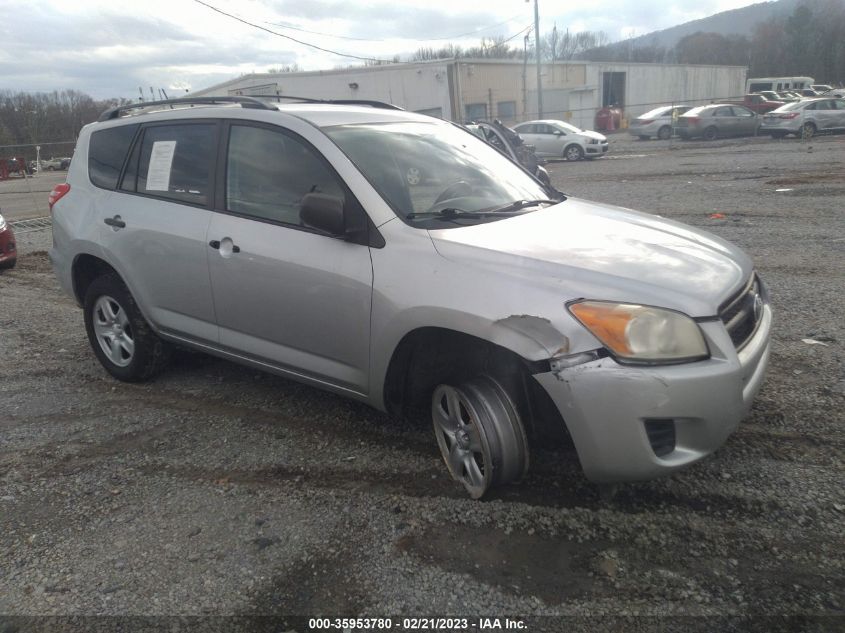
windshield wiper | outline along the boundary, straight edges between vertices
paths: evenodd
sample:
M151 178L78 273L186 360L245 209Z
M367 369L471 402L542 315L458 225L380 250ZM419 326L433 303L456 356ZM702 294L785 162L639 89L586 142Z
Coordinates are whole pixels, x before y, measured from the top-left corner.
M431 211L415 213L411 213L405 216L406 219L431 218L442 219L447 220L457 218L479 219L481 218L500 215L509 215L530 206L535 206L541 204L556 204L560 201L545 199L537 199L535 200L518 200L502 206L474 211L468 211L463 209L448 207L435 211Z
M484 212L470 211L457 208L448 207L437 211L417 212L408 214L404 217L407 219L432 218L443 219L452 219L457 217L475 219L484 217Z
M535 199L533 200L517 200L502 206L480 211L480 213L498 214L501 213L510 213L518 211L531 206L537 206L543 204L547 204L552 205L557 204L561 201L548 199Z

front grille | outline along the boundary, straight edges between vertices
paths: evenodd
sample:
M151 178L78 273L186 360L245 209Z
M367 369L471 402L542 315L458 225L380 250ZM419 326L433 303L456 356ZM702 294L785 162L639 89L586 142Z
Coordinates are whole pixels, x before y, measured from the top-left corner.
M648 439L652 449L656 456L661 457L669 454L675 449L676 441L675 424L674 420L646 419L644 423Z
M762 314L762 299L759 280L753 275L746 286L722 305L719 310L719 316L724 324L735 347L739 349L745 345L755 332Z

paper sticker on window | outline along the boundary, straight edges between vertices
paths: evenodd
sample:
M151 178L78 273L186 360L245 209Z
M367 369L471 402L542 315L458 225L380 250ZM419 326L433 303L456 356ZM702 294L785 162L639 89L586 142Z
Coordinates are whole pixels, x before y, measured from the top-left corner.
M177 141L158 141L153 143L149 164L146 186L146 191L168 191L170 179L172 163Z

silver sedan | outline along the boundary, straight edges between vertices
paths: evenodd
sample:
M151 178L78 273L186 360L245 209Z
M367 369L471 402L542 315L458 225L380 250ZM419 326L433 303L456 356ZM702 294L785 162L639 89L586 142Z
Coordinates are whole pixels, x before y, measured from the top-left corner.
M692 108L687 105L670 105L656 108L637 117L629 124L629 133L642 139L646 140L654 136L662 140L668 140L673 134L673 128L677 127L677 118Z
M761 133L769 134L774 138L781 138L789 134L809 138L820 132L845 131L845 99L839 98L815 98L787 104L764 115L762 119Z

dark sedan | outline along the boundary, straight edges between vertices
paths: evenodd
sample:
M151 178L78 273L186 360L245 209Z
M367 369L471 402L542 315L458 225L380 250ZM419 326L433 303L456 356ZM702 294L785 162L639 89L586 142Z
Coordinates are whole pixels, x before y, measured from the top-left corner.
M760 117L753 111L743 106L719 104L712 104L693 108L679 117L677 130L680 136L685 139L700 137L709 140L726 137L756 135L760 125Z

